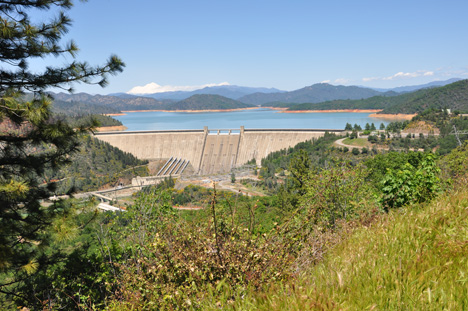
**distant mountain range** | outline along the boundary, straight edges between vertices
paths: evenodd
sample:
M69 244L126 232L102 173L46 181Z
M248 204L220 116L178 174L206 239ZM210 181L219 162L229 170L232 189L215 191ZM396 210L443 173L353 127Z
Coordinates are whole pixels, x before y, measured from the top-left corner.
M269 93L278 93L285 92L274 88L269 88L261 87L257 88L253 87L248 87L232 85L223 85L221 86L217 86L207 87L200 89L192 91L182 91L164 92L149 94L143 94L133 95L125 93L108 94L111 95L121 97L147 97L154 98L160 100L167 99L176 101L185 99L198 94L205 94L218 95L233 99L238 99L246 95L259 92L268 94Z
M298 90L287 92L266 94L264 93L255 93L239 98L239 101L249 104L256 105L268 106L269 103L316 103L333 100L342 99L358 99L367 98L383 94L381 92L366 88L354 86L336 86L325 83L321 83L305 87Z
M316 103L334 100L357 99L363 99L379 95L392 96L405 92L411 92L419 89L443 86L461 80L457 78L444 81L435 81L427 84L411 86L405 86L388 89L371 88L359 86L336 86L324 83L319 83L296 90L292 91L284 91L273 88L260 88L231 85L224 85L207 87L192 91L177 91L135 95L124 93L109 94L109 96L114 96L127 99L141 97L153 98L161 101L166 100L179 101L198 94L205 94L218 95L232 99L238 100L244 103L259 106L264 105L283 103Z
M404 86L393 88L388 89L378 88L371 88L374 90L381 92L388 92L390 91L399 93L408 92L412 92L421 89L430 88L448 85L449 84L462 80L463 79L457 78L447 79L449 80L439 81L435 81L425 84L422 85Z
M194 110L233 109L257 106L278 106L301 110L346 109L368 109L372 108L386 109L389 113L421 111L416 106L425 107L423 94L431 93L431 106L443 105L453 109L465 109L465 97L464 88L453 93L459 97L453 98L437 95L437 89L442 88L435 85L446 84L460 79L453 79L445 81L438 81L428 84L417 86L401 87L383 92L373 89L355 86L336 86L324 83L316 84L297 90L288 92L278 91L274 89L267 89L270 93L257 92L242 96L237 100L216 94L193 94L195 92L214 91L238 97L241 93L254 90L254 88L231 86L222 86L210 87L191 92L170 92L177 93L192 94L187 98L178 101L125 94L103 95L92 95L84 93L72 94L59 93L53 95L55 99L57 110L63 111L72 110L76 113L86 113L87 111L95 113L115 113L120 111L141 110ZM462 82L468 80L464 80L449 84L446 87ZM447 101L460 102L454 106ZM409 102L414 103L409 110ZM433 94L428 91L435 90ZM442 98L438 101L434 98ZM416 88L416 91L409 91Z
M117 113L122 111L143 110L210 110L215 109L219 110L228 109L234 109L252 107L252 106L229 98L218 95L206 94L197 94L181 101L175 102L168 100L157 100L153 98L132 96L128 97L124 97L104 95L91 95L84 93L73 94L59 93L57 94L51 94L54 98L55 106L55 111L63 113L69 112L74 114L97 113Z

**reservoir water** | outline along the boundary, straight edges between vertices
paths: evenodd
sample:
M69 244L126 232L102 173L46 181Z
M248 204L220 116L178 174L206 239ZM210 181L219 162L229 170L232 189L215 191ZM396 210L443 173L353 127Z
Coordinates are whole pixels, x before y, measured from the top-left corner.
M259 129L344 129L346 123L357 124L364 128L366 123L374 123L377 128L383 123L386 125L390 122L383 120L369 117L370 113L352 113L346 112L324 113L279 113L278 111L264 108L259 109L224 112L210 112L196 113L174 112L128 112L122 116L115 116L114 118L119 120L127 127L129 131L152 130L201 129L206 126L211 129L237 129L241 126L245 126L245 128Z

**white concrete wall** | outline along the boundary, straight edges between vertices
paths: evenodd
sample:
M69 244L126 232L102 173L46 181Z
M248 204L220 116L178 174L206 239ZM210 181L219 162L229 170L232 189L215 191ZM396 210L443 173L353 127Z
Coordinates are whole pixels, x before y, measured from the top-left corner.
M96 138L107 142L123 151L131 153L141 159L166 159L173 157L189 160L195 171L201 174L209 174L227 172L234 166L240 166L252 159L256 159L258 165L269 153L294 146L298 143L320 137L324 135L325 131L295 130L241 130L241 134L214 134L208 135L208 131L167 131L103 133L96 134Z

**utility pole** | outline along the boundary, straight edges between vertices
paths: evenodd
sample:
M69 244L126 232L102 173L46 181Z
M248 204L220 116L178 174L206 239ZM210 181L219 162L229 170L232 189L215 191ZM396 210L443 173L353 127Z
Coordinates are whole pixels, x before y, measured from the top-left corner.
M464 135L468 134L468 131L464 131L462 132L458 131L455 125L453 125L453 129L455 130L449 134L455 134L457 141L460 147L462 144L462 143L459 137L460 134Z
M458 132L455 125L453 125L454 132L459 145L460 147L462 144L460 140Z

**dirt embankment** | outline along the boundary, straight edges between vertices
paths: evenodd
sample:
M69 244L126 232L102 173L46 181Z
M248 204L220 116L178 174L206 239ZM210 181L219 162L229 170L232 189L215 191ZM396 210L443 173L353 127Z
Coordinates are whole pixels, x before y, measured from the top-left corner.
M109 114L105 114L103 115L110 116L122 116L127 114L123 113L111 113Z
M418 121L416 122L412 122L401 132L407 134L411 133L412 134L417 134L422 133L427 135L428 134L440 135L440 130L434 125L424 121Z
M336 113L340 112L355 113L374 113L382 111L382 109L338 109L334 110L288 110L278 111L281 113Z
M129 128L125 127L127 126L120 125L122 126L110 126L100 127L96 128L96 131L99 132L118 131L123 131Z
M382 119L389 120L411 120L417 114L382 114L374 113L368 116L370 117Z

